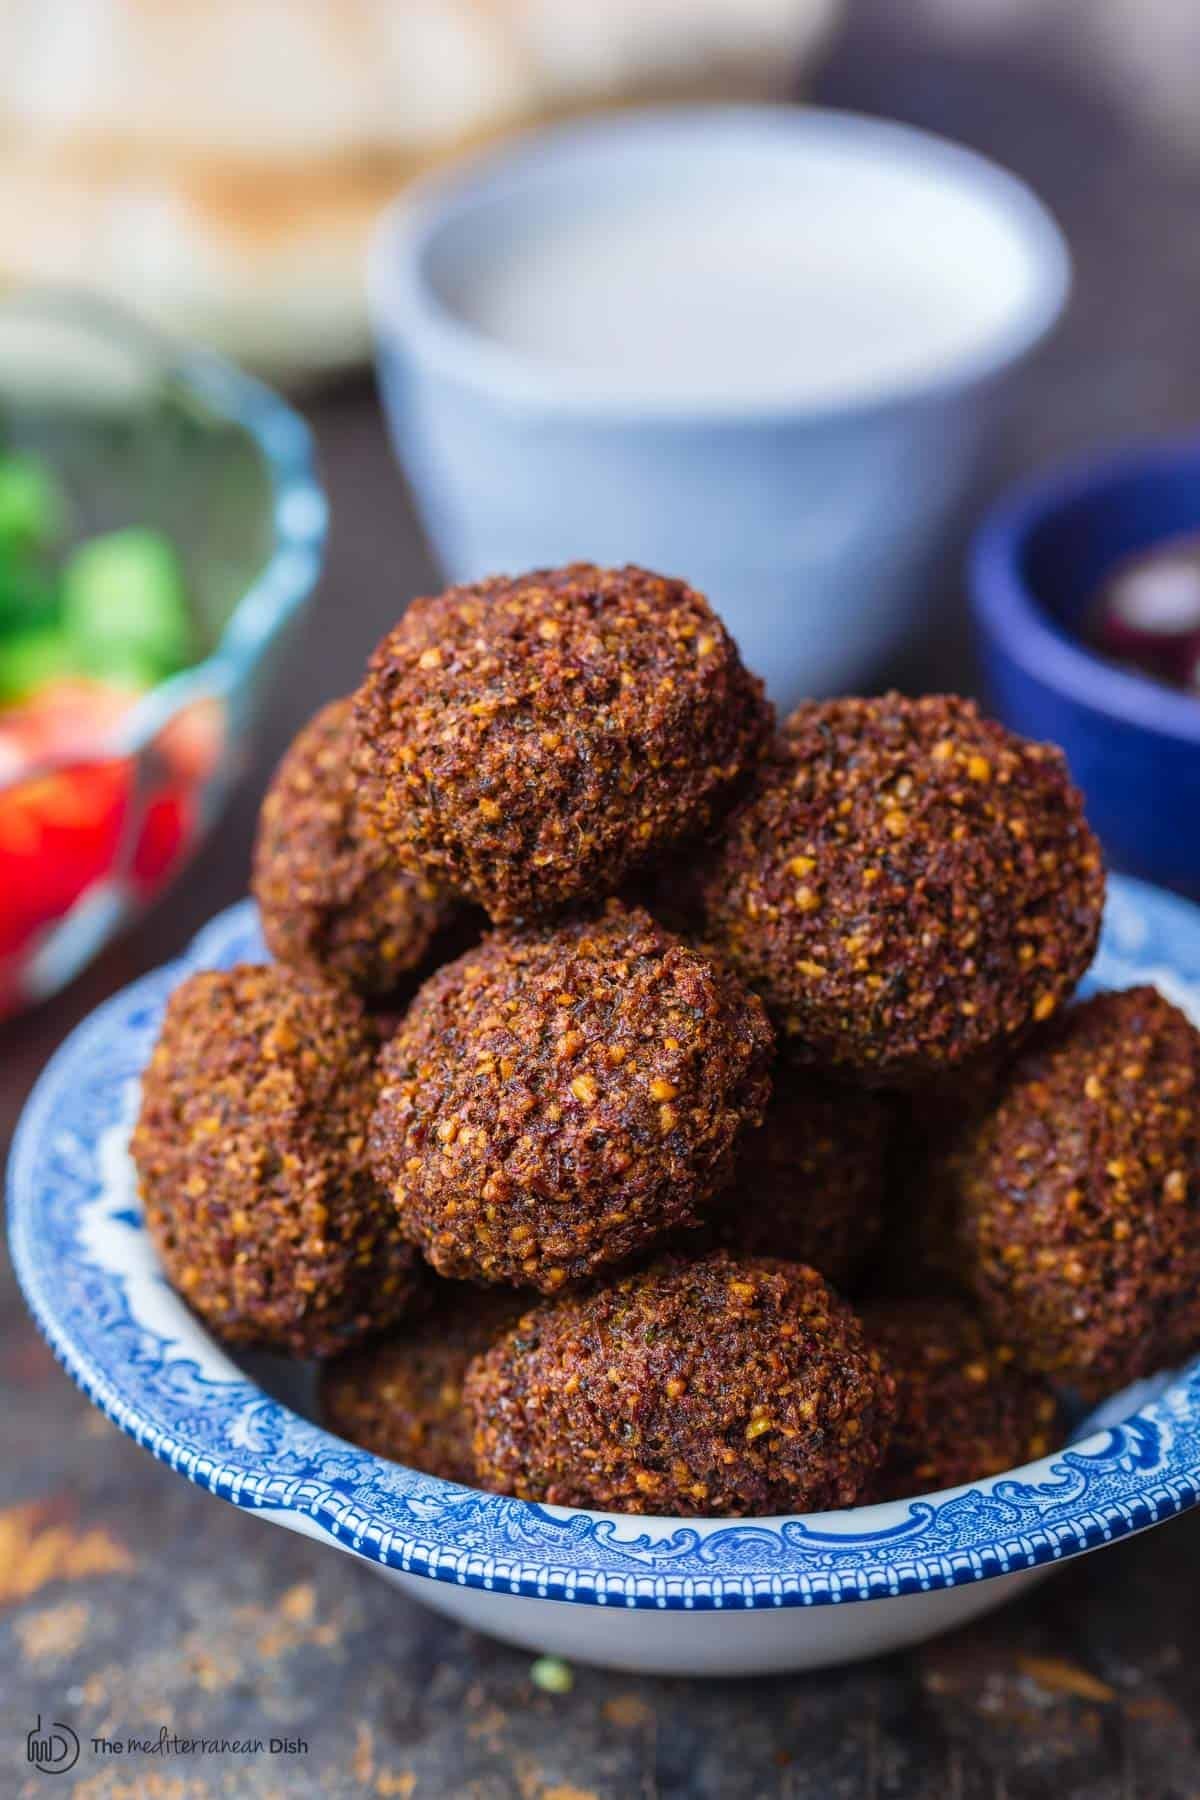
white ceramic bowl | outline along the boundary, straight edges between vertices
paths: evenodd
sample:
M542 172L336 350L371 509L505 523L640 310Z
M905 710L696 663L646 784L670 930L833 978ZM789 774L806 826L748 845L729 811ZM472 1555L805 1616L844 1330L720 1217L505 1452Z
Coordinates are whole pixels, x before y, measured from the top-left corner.
M971 152L909 127L838 112L763 106L627 114L532 134L416 186L382 219L372 247L369 293L382 387L393 436L445 574L454 583L583 558L687 573L709 596L782 709L809 695L852 688L898 645L923 609L935 556L985 440L1000 382L1058 319L1070 281L1066 245L1043 207L1019 181ZM458 299L521 244L622 207L657 206L665 223L681 211L695 237L720 213L777 275L755 291L765 304L787 273L789 246L825 232L833 252L866 265L858 293L870 298L860 366L828 381L798 322L796 358L762 385L729 384L731 350L704 363L712 375L681 380L615 354L594 368L552 359L488 333ZM607 306L627 306L654 245L652 230L639 260L615 257L592 270L588 315L601 331ZM937 311L923 355L906 361L887 348L889 312L916 286L938 303L906 310L908 323ZM813 251L805 290L814 305L830 279L824 252Z
M817 1667L897 1649L960 1623L1019 1593L1059 1562L1191 1508L1200 1494L1200 1363L1113 1398L1060 1453L998 1477L910 1501L801 1517L746 1520L621 1517L498 1498L421 1474L340 1441L280 1399L279 1364L235 1366L165 1283L144 1231L126 1146L140 1078L170 990L189 970L263 957L256 917L248 902L214 920L180 961L148 976L101 1007L62 1047L39 1082L17 1132L9 1173L10 1236L17 1273L36 1318L68 1372L117 1424L177 1472L241 1507L360 1557L434 1608L508 1641L587 1662L662 1673L732 1675ZM1153 982L1200 1021L1200 914L1187 904L1130 881L1114 878L1100 951L1088 987Z

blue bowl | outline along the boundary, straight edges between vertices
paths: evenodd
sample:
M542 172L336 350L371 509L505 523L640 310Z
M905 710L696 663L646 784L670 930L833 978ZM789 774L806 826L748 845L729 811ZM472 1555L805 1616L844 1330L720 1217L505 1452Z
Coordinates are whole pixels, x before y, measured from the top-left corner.
M974 538L968 573L977 637L993 707L1006 723L1023 734L1060 743L1086 799L1088 814L1114 867L1200 897L1200 701L1104 660L1080 639L1086 610L1098 588L1116 564L1167 539L1200 530L1200 438L1143 448L1053 471L1020 487L995 506Z
M68 1373L117 1425L178 1474L245 1510L353 1556L428 1605L492 1636L576 1660L665 1674L745 1675L817 1667L890 1652L957 1625L1015 1595L1059 1563L1180 1514L1200 1502L1200 1358L1116 1394L1069 1432L1070 1442L1037 1462L933 1494L808 1516L737 1519L608 1514L487 1494L409 1468L339 1439L314 1422L302 1366L260 1357L233 1362L165 1282L145 1230L127 1143L143 1072L172 989L191 972L265 957L254 907L246 901L215 918L180 958L110 999L69 1037L41 1076L17 1130L8 1173L8 1223L15 1271L36 1319ZM1101 942L1083 992L1154 982L1200 1024L1200 915L1184 901L1116 877L1110 885Z

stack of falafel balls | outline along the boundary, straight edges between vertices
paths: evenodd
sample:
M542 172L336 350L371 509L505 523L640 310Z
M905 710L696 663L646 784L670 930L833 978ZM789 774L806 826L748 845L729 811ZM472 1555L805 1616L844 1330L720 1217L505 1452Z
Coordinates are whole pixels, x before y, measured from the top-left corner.
M1200 1342L1200 1034L1152 988L1072 1001L1097 942L1104 892L1102 859L1057 749L1021 740L957 697L842 699L804 704L780 726L717 616L688 585L640 570L575 565L417 599L376 649L358 694L326 705L290 747L263 805L252 881L274 963L193 974L175 990L147 1073L133 1147L148 1224L172 1284L222 1341L322 1359L322 1416L342 1436L424 1471L530 1500L665 1515L770 1515L902 1497L974 1480L1046 1453L1061 1440L1060 1395L1099 1396L1176 1360Z

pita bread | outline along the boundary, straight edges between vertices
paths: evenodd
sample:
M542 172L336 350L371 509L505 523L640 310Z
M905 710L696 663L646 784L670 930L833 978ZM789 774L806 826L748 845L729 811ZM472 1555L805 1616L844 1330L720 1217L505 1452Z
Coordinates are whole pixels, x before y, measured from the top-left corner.
M361 274L366 236L378 209L418 173L503 131L599 105L675 97L763 95L792 81L799 62L824 35L841 0L0 0L0 132L0 279L96 288L177 334L207 342L276 377L308 376L357 362L368 347Z

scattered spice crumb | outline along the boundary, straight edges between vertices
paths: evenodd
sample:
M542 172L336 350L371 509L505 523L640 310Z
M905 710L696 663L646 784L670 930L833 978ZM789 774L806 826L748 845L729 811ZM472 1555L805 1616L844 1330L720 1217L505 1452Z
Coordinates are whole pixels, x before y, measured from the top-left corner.
M630 1692L613 1696L604 1703L603 1710L605 1718L612 1724L622 1729L634 1729L652 1724L654 1717L653 1709L637 1694Z
M1015 1660L1020 1671L1050 1692L1104 1704L1112 1704L1117 1698L1115 1690L1109 1685L1079 1666L1057 1658L1020 1654Z
M90 1619L89 1607L79 1602L68 1602L26 1614L15 1621L14 1627L23 1655L30 1663L42 1666L62 1661L79 1649L86 1637Z
M64 1509L54 1503L34 1502L15 1506L0 1514L0 1604L25 1599L52 1580L75 1580L90 1576L127 1573L135 1567L133 1556L101 1526L77 1533L62 1515Z

